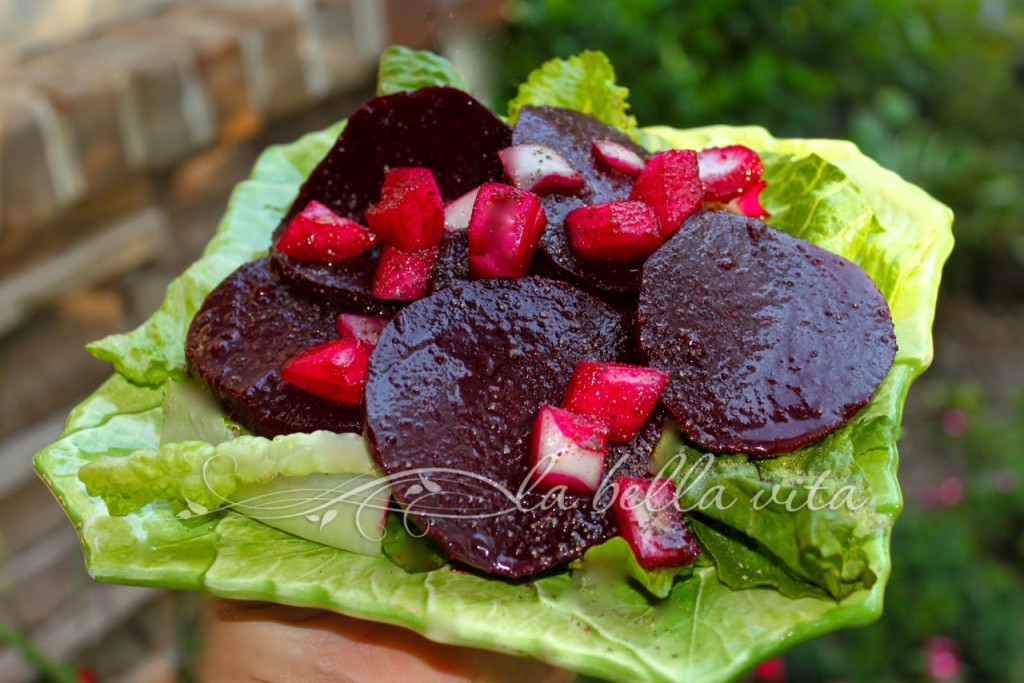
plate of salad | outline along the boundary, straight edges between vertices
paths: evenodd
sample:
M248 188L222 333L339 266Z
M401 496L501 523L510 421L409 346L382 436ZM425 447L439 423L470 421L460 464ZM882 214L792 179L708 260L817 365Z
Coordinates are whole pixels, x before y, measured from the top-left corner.
M549 664L611 681L727 681L805 639L850 626L866 625L880 615L890 566L890 531L903 505L897 475L899 422L910 383L931 363L931 330L942 265L952 248L951 211L932 197L866 157L850 142L818 139L779 139L758 127L641 127L628 111L627 92L602 53L588 52L542 64L521 86L506 115L493 117L514 139L485 142L527 156L524 179L516 160L488 156L485 165L546 197L546 214L523 195L435 169L447 209L470 189L477 193L449 212L469 222L469 268L435 266L432 285L409 279L423 268L408 259L381 275L395 244L419 255L429 237L390 234L386 224L388 183L424 203L415 173L378 162L379 175L331 206L309 209L316 178L383 145L351 133L369 119L393 120L407 101L416 116L471 99L454 68L437 55L391 47L381 57L377 98L349 120L287 144L268 148L237 187L217 232L200 258L169 286L164 303L140 328L90 344L92 354L113 364L114 374L70 414L60 439L37 454L33 463L79 531L89 572L100 581L198 591L337 611L412 629L436 641L535 657ZM423 350L414 339L429 302L447 291L451 307L493 298L494 310L538 305L613 322L637 318L642 346L646 329L656 338L658 303L673 296L657 288L661 274L679 266L665 251L688 232L743 221L738 234L756 246L784 242L814 261L864 273L882 304L865 319L884 319L892 352L867 393L840 406L841 418L800 432L809 436L735 440L712 421L707 439L683 416L699 390L679 386L668 361L661 408L643 414L638 430L617 438L605 423L593 426L609 453L645 451L640 480L649 472L672 482L673 508L686 514L686 564L646 562L632 537L584 519L575 542L522 551L543 563L496 560L483 538L487 515L471 516L473 534L459 528L441 488L452 481L417 472L415 478L389 469L413 451L428 455L447 441L434 432L417 442L437 398L421 405L381 389ZM373 253L371 303L352 302L370 317L347 318L349 336L371 333L378 347L351 341L345 358L362 358L365 393L315 423L341 426L304 430L302 362L291 363L282 413L260 417L262 381L232 389L232 372L195 373L217 353L227 354L261 301L275 298L273 278L294 277L308 285L299 298L350 296L352 282L320 279L321 267L281 253L283 230L302 212L366 205L354 212L374 226L374 234L341 221L349 242L363 240L355 253L344 255L347 278ZM529 262L474 247L481 193L540 232L563 219L552 192L568 207L592 182L546 164L545 126L558 119L552 146L584 130L603 178L624 173L630 187L664 159L692 163L706 150L756 150L756 190L714 197L700 190L683 225L664 232L668 209L636 189L630 197L657 206L654 216L635 201L567 213L578 228L569 248L533 238L548 261L539 277ZM228 284L246 276L262 283L239 296L255 296L237 328L204 345L193 343L202 317L229 319L216 308ZM453 315L446 339L469 338L430 348L434 365L462 373L471 361L487 364L478 335ZM834 363L822 384L856 386L868 360ZM430 149L439 166L478 163L475 141L451 151ZM597 208L630 238L587 242L598 225ZM591 424L571 411L545 405L551 426L570 418L576 436ZM610 352L617 342L596 344L602 363L627 359L641 369L635 353ZM489 284L504 268L529 272L522 284ZM536 320L525 313L505 333L525 337ZM685 338L686 348L702 356L716 340ZM718 260L716 268L747 273L761 257L737 264ZM796 422L819 424L823 409L814 404ZM409 349L399 362L381 361L377 350ZM479 394L519 390L510 376ZM661 342L647 342L643 357L664 358ZM586 463L594 440L569 444ZM589 476L585 464L571 471L570 489ZM442 239L456 243L467 230L444 227ZM562 372L578 361L572 349L559 356ZM424 410L402 433L402 411ZM524 375L521 384L550 382L545 372ZM317 302L345 339L336 310ZM559 334L577 334L584 325L574 318ZM543 448L521 434L523 454ZM510 423L499 410L495 431Z

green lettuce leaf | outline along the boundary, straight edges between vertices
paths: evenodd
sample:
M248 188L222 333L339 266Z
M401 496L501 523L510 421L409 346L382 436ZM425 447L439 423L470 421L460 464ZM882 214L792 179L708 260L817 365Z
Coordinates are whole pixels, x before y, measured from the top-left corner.
M555 665L606 679L638 681L726 681L795 643L835 629L868 623L879 615L889 566L889 530L902 502L896 477L895 431L910 382L931 362L931 327L941 268L952 244L950 211L923 192L860 154L852 144L837 141L776 139L760 128L715 126L685 131L659 127L633 131L652 150L744 143L765 153L770 173L785 174L785 165L816 155L841 170L847 180L836 183L860 193L881 229L870 227L873 237L850 241L854 256L890 297L899 347L894 367L872 400L849 426L850 475L860 477L877 525L856 523L848 532L877 580L840 600L788 596L769 586L735 590L723 581L732 574L721 566L696 566L690 579L674 582L666 599L655 601L632 580L612 581L598 591L576 583L568 572L552 572L521 583L490 579L446 566L411 575L384 557L369 557L317 544L234 513L179 519L180 508L159 500L122 517L111 516L102 498L90 496L78 473L90 461L160 448L165 378L181 371L183 335L202 294L237 264L264 253L270 234L305 177L334 141L341 124L288 145L270 148L259 158L251 178L240 185L206 254L186 274L191 284L173 286L159 312L136 332L97 342L92 351L111 360L119 372L72 412L61 438L35 456L35 467L67 511L81 535L89 571L100 580L205 591L217 595L321 607L411 628L439 641L538 657ZM839 577L851 582L864 575L861 560L837 562L828 551L830 536L809 523L792 532L827 549L810 561L796 560L791 552L773 547L772 568L780 572L792 564L801 577ZM768 203L782 220L791 201L783 190L810 176L814 158L792 180L778 174L779 193ZM782 539L753 523L745 539L763 538L774 544ZM526 87L523 103L545 104L539 77L532 96ZM797 486L786 471L765 472L787 486ZM622 128L632 127L620 95L617 110ZM741 489L752 473L738 467L732 478ZM548 89L573 88L571 78ZM707 527L720 523L706 516Z
M156 500L165 500L205 512L226 505L240 485L266 483L278 476L300 477L314 473L375 473L375 468L361 435L319 431L307 434L299 433L280 436L270 439L254 436L241 436L215 445L199 441L187 441L162 445L157 449L139 449L127 455L97 457L80 468L78 475L89 495L102 497L112 515L124 515L137 510Z
M379 63L377 92L379 96L431 86L450 86L463 90L467 89L461 77L448 60L431 52L414 50L401 46L391 46L382 53Z
M220 406L208 391L189 379L169 379L165 382L162 409L164 418L159 444L164 445L187 441L200 441L215 445L235 438L247 432L242 427L225 416Z
M588 51L565 59L552 59L531 73L518 90L517 96L509 102L509 116L512 121L516 119L520 108L525 105L566 107L591 114L606 123L627 132L633 131L637 125L635 118L628 114L628 89L616 84L614 70L604 53Z
M614 582L633 581L653 597L663 599L669 596L675 582L691 575L694 569L693 564L651 570L647 570L640 565L626 540L617 536L587 550L582 558L571 564L574 583L592 590L600 590Z
M447 562L447 555L439 545L412 525L408 516L398 511L393 511L388 514L385 526L385 536L383 542L383 551L390 561L407 572L414 574L428 572L444 566Z
M879 577L864 547L885 521L877 516L866 482L856 462L851 428L844 428L823 440L780 458L759 460L740 455L710 455L688 448L668 467L677 482L682 506L698 520L709 520L717 530L753 548L791 577L819 587L838 600L858 591L871 588ZM732 587L764 585L752 574L747 585L731 580ZM708 548L720 567L725 559L715 554L714 548Z

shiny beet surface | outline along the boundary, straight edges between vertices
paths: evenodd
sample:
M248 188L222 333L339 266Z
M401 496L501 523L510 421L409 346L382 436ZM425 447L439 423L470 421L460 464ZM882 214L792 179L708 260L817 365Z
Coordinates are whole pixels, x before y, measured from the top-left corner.
M752 219L724 212L702 212L685 221L681 229L651 256L645 265L638 317L640 347L652 366L669 371L671 378L661 400L686 436L709 450L768 455L792 450L826 435L855 414L869 400L891 366L897 346L888 305L870 277L857 264Z
M595 161L592 143L594 139L612 140L621 144L645 159L650 155L623 133L590 115L563 108L526 106L521 109L513 133L513 143L536 143L548 146L559 152L585 179L584 189L575 196L552 194L540 197L548 219L548 226L541 238L540 248L544 255L567 276L598 292L614 294L634 293L639 289L643 259L626 263L618 263L580 259L573 255L564 226L565 216L574 209L586 205L628 198L635 178Z
M511 143L511 129L482 105L463 91L446 87L432 87L373 98L351 116L345 129L325 158L313 171L275 232L275 243L291 218L314 198L341 215L365 224L365 212L370 205L378 201L386 170L394 167L421 166L432 169L443 200L452 200L484 182L502 180L503 169L497 152ZM346 300L360 302L367 312L376 312L370 292L375 255L327 265L311 264L295 260L271 248L270 256L282 280L302 294L318 301Z
M451 287L407 306L383 332L371 357L366 392L366 429L374 452L409 515L456 558L479 569L515 577L526 576L582 554L586 548L613 535L614 523L610 510L610 489L599 495L596 506L589 496L565 495L565 505L542 510L543 494L519 488L528 480L530 432L541 405L559 403L577 362L586 359L620 360L628 355L629 334L622 316L596 298L562 282L530 277L521 279L483 280ZM614 445L607 458L613 475L642 476L661 431L661 414L654 416L634 441Z
M223 281L207 298L191 324L186 341L186 353L191 369L199 375L226 409L229 416L254 433L268 437L294 432L308 432L323 429L339 432L362 432L361 408L334 403L314 396L284 381L279 370L288 359L300 351L317 343L337 338L336 319L342 309L319 306L296 298L272 278L266 258L244 265Z

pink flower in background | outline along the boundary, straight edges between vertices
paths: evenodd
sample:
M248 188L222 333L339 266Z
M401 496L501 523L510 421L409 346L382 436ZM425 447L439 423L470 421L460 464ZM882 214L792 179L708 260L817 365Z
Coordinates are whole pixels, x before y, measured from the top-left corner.
M940 636L933 636L927 640L924 646L925 662L925 673L932 679L938 681L953 681L958 680L962 672L962 663L958 653L956 643L948 638Z
M937 497L939 505L943 507L951 507L960 503L963 498L965 486L962 478L957 475L948 475L937 485Z
M965 484L962 478L956 474L949 474L936 484L929 483L919 489L917 498L919 506L923 509L947 508L956 506L963 501L965 490Z
M967 431L969 424L967 414L961 409L952 408L944 411L941 416L941 425L944 432L949 436L955 438L961 436Z

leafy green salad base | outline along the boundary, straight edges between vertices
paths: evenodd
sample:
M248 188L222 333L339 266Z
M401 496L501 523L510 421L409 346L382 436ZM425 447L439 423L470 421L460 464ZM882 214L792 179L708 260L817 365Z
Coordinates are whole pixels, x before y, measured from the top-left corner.
M525 84L515 104L569 104L626 128L651 150L743 143L764 153L769 184L762 197L775 225L852 259L866 269L890 301L899 347L894 366L870 403L846 427L814 447L818 452L788 455L764 465L729 455L717 457L703 486L720 482L733 496L752 496L760 481L802 491L818 468L836 476L834 486L850 481L870 505L829 525L830 514L789 515L776 504L757 516L740 504L723 513L712 507L694 512L697 531L715 561L696 567L688 578L661 586L662 601L630 579L593 583L566 571L521 582L490 579L446 567L410 575L383 557L361 556L303 540L234 513L182 519L171 504L160 500L123 517L110 516L102 499L90 496L77 476L83 465L102 455L122 456L160 446L164 378L180 376L187 325L207 293L238 265L265 254L272 231L305 178L334 142L341 125L265 151L249 179L238 185L220 227L203 256L170 286L164 305L140 329L92 344L94 354L114 363L118 372L72 412L60 440L37 454L34 464L79 529L89 570L98 580L203 591L222 596L318 607L407 627L439 641L533 656L576 672L613 680L727 681L759 662L803 640L843 627L869 623L881 613L891 525L901 509L895 440L909 383L931 362L931 327L941 267L952 246L950 211L927 194L880 167L844 141L776 139L760 128L715 126L697 129L633 128L607 62L590 54L545 66ZM408 87L424 84L390 61ZM442 65L431 61L430 72L449 79ZM697 504L704 488L692 486L687 493ZM762 523L770 513L779 524Z

